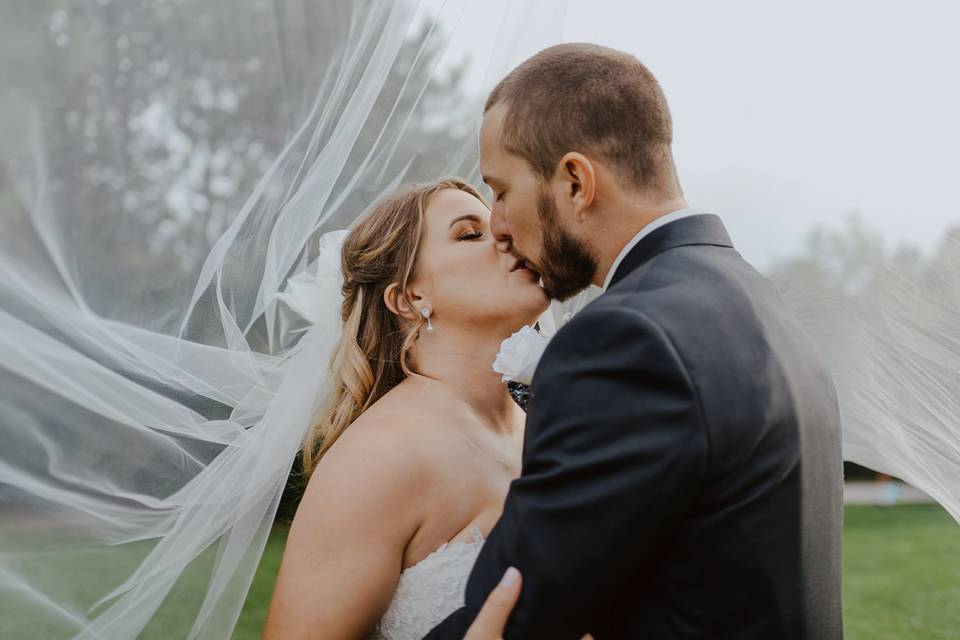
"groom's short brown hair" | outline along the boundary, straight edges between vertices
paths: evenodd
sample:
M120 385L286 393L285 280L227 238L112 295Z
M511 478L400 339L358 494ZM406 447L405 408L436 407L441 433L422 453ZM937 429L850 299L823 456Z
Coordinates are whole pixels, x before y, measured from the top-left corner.
M631 182L633 187L673 195L679 192L670 146L672 142L672 123L666 99L657 81L647 68L633 56L610 48L584 43L560 44L543 50L513 69L492 91L486 103L484 113L500 103L506 104L502 142L507 150L524 158L541 178L548 179L553 176L558 161L569 151L599 154L620 169L620 175Z

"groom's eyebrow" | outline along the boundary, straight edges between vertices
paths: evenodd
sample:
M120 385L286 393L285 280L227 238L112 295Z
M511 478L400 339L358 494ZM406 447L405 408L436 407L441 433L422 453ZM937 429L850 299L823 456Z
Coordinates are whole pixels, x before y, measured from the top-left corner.
M458 217L452 220L448 228L451 228L457 223L464 220L468 220L473 221L478 223L482 223L482 219L478 215L474 214L466 214Z

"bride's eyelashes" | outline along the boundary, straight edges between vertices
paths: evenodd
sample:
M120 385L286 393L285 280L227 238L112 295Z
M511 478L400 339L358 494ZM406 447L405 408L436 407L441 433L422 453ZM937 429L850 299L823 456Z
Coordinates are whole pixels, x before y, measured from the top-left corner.
M477 240L483 237L483 232L472 232L470 233L466 233L459 236L458 240L464 241L465 240Z

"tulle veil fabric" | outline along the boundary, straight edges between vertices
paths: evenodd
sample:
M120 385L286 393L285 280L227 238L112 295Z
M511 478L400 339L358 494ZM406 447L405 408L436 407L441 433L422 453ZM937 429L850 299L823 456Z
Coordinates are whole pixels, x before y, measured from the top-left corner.
M339 331L339 282L332 276L314 317L294 304L297 275L331 273L330 254L320 250L381 195L402 183L456 174L478 182L476 130L483 94L512 65L559 38L564 9L559 3L336 1L182 2L166 3L41 3L10 10L5 75L16 82L7 93L0 260L0 638L230 637L257 566L290 469L323 392L329 355ZM36 58L32 75L14 68L28 53ZM36 43L13 38L12 29L36 32Z
M227 638L234 629L297 451L324 389L326 363L339 329L336 273L322 251L373 201L402 182L455 174L479 184L476 139L480 102L495 81L521 59L560 39L564 12L560 3L259 0L252 2L79 3L50 1L5 7L1 130L0 208L0 638ZM959 350L955 265L946 264L920 284L900 273L881 273L883 293L841 303L814 280L782 278L777 283L831 362L842 396L845 458L903 477L925 490L960 519ZM553 308L542 323L551 331L595 292ZM319 282L317 305L298 308L297 286Z

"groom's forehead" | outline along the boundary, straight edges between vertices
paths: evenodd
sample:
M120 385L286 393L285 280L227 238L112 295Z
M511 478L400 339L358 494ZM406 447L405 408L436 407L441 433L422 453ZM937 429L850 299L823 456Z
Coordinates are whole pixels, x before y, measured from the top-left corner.
M495 150L491 146L499 149L501 142L502 129L506 110L505 105L498 104L487 111L483 116L478 133L478 137L481 151L482 154L486 145L486 151L491 151Z

